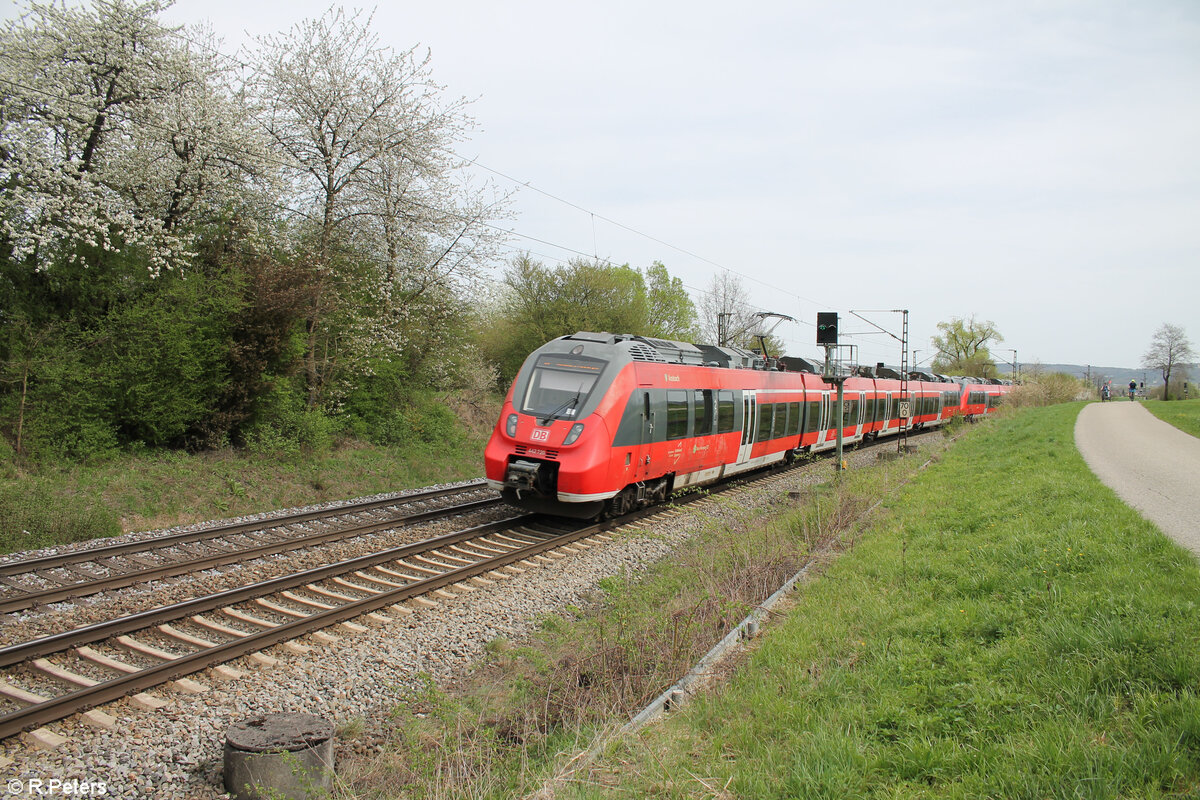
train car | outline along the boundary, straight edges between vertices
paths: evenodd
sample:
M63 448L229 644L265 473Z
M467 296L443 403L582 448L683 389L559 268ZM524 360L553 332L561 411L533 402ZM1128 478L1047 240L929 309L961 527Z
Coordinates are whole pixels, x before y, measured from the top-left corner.
M957 380L962 383L962 397L958 414L970 421L994 413L1001 403L1004 396L1013 389L1011 384L991 379L961 378Z
M666 499L672 489L715 481L725 476L793 457L803 437L823 442L828 431L818 429L829 414L828 387L814 375L755 369L757 356L746 351L623 335L582 332L550 341L527 358L506 397L500 420L484 453L487 480L510 501L530 509L588 518L606 512L615 515ZM818 406L816 422L804 425L809 404Z
M767 369L763 359L750 351L607 333L580 332L548 342L527 358L508 393L500 417L485 451L486 480L510 502L531 510L584 518L618 514L665 500L674 489L710 483L737 473L835 447L840 425L845 445L900 432L901 381L866 376L845 378L842 419L835 419L837 388L814 372ZM949 421L960 406L959 385L926 381L909 381L913 427L928 427Z

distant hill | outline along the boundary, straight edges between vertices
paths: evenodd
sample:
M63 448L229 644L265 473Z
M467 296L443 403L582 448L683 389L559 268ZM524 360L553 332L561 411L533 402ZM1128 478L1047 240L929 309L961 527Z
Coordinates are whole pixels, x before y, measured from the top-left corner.
M1147 389L1163 385L1161 373L1150 369L1089 365L1067 364L1026 364L1022 363L1019 370L1022 375L1030 374L1034 369L1044 374L1059 372L1070 374L1082 378L1090 374L1094 380L1104 379L1112 381L1114 385L1125 386L1132 379L1140 384L1144 381ZM1186 365L1192 380L1200 378L1200 371L1196 364ZM998 372L1002 375L1008 375L1011 371L1011 364L997 363Z

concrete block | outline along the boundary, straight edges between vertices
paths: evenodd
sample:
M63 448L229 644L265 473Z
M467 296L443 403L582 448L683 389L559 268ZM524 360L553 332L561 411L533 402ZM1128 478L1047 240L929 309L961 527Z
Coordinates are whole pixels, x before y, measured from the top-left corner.
M114 730L117 726L117 721L115 717L98 710L93 709L80 714L80 717L83 722L93 727L106 730Z
M334 759L334 725L329 721L307 714L284 713L252 718L235 724L228 729L224 749L224 787L238 800L255 800L284 797L297 800L327 796L332 786Z
M209 691L208 687L196 681L186 678L181 678L172 682L171 686L178 691L189 694L200 694Z
M168 701L164 700L144 692L132 695L128 698L131 704L140 709L150 711L155 711L168 705Z
M261 652L249 653L245 658L250 665L262 669L267 669L275 667L278 663L278 659Z
M244 673L234 668L224 665L218 665L213 667L209 671L209 675L214 679L220 681L226 681L235 680L244 676Z
M33 747L40 750L53 750L69 741L67 737L62 736L51 731L46 728L40 728L23 733L22 737L24 741Z

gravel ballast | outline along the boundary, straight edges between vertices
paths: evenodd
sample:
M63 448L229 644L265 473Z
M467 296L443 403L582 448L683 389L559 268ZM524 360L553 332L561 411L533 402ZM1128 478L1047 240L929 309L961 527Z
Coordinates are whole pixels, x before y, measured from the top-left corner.
M249 716L282 712L313 713L357 734L339 741L339 752L368 751L375 746L373 733L388 724L388 713L403 697L421 689L428 678L443 686L455 681L483 656L488 643L500 637L513 643L526 640L546 614L582 603L604 577L641 570L672 553L680 543L721 519L785 500L788 492L827 479L832 465L827 460L734 491L736 500L670 511L617 532L614 541L556 560L552 568L528 569L522 574L407 615L388 611L389 621L357 634L331 628L338 641L325 644L308 635L299 641L313 649L298 655L279 645L267 651L279 664L263 670L240 658L229 665L246 674L232 681L220 682L208 670L189 676L210 688L200 695L155 688L152 693L171 702L154 712L137 710L125 699L101 708L118 719L116 731L89 728L76 717L48 726L70 740L54 750L40 751L16 737L0 743L0 772L11 787L53 779L104 784L105 797L223 798L221 764L224 735L229 726ZM851 469L876 463L876 450L846 454Z

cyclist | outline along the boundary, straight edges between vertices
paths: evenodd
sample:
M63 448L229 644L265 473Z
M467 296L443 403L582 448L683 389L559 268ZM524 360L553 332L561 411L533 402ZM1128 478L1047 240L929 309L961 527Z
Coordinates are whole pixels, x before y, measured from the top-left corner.
M1137 384L1136 380L1131 380L1129 383L1129 397L1130 401L1134 401L1137 388Z

